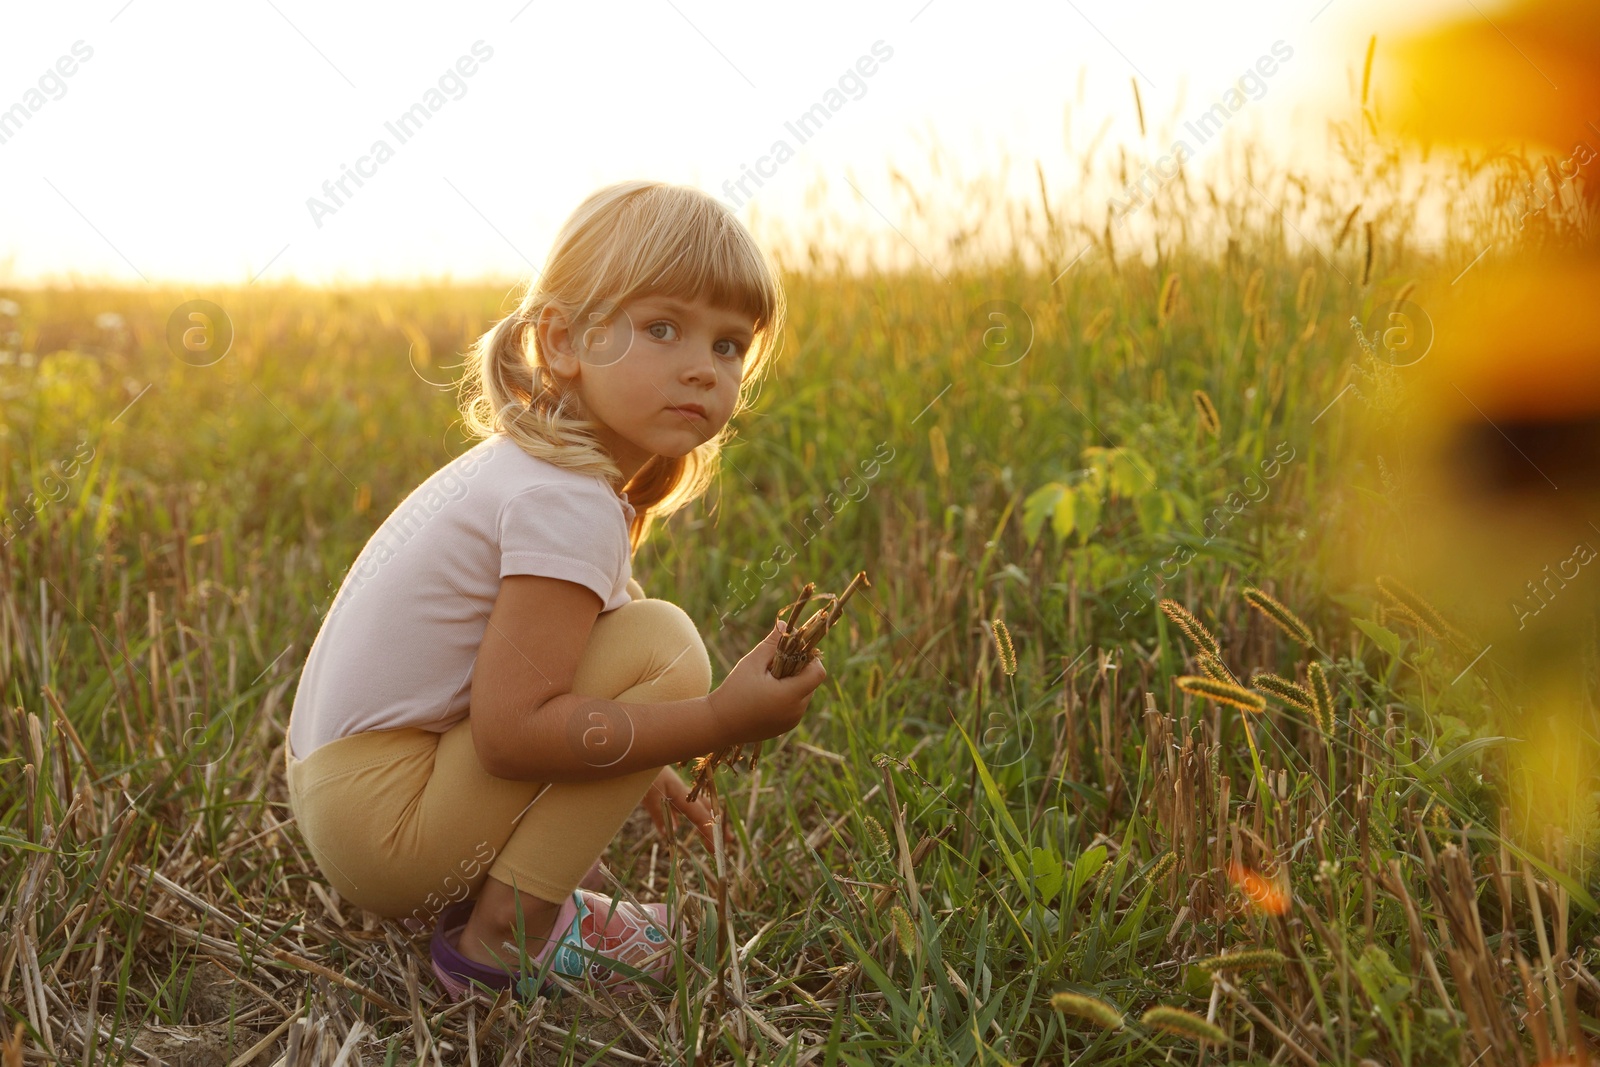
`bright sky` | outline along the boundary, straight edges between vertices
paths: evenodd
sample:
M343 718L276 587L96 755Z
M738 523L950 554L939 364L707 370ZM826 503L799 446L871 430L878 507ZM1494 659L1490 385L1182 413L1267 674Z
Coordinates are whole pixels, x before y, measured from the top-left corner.
M1101 152L1138 137L1129 80L1138 77L1153 150L1171 142L1157 131L1196 118L1279 40L1293 51L1227 126L1285 153L1326 140L1324 115L1348 112L1368 33L1403 29L1384 0L1236 0L1219 2L897 0L875 4L823 0L795 10L715 0L638 0L613 6L529 1L388 4L381 9L280 0L228 3L107 0L88 4L11 6L0 55L0 285L79 281L224 283L517 277L531 273L563 219L595 187L624 178L651 177L699 186L730 201L756 230L769 218L791 233L816 231L819 181L828 211L889 240L908 204L889 185L891 164L936 202L951 181L928 176L929 147L937 142L965 179L1007 168L1021 196L1034 185L1033 159L1067 185L1101 124L1113 122ZM1473 15L1468 0L1427 0L1405 17ZM836 108L803 142L787 125L818 103ZM324 189L350 166L365 171L359 186L348 176L336 202ZM723 185L760 164L770 176L729 191ZM795 154L780 165L762 161L782 139ZM428 117L399 130L399 118L415 105Z

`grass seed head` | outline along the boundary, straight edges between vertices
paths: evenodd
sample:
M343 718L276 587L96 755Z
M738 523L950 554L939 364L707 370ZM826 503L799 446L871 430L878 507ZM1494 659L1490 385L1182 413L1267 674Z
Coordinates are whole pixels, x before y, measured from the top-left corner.
M1208 972L1280 969L1286 965L1287 959L1281 952L1270 949L1250 949L1206 958L1194 961L1194 966Z
M886 861L892 858L892 851L888 835L882 824L871 815L866 815L863 820L867 842L873 852L880 858Z
M1206 676L1218 681L1231 682L1232 678L1225 665L1218 657L1202 652L1197 656L1197 662Z
M1007 676L1014 675L1017 669L1016 656L1009 632L1002 619L995 618L992 623L992 628L996 646L1003 671Z
M1325 734L1329 733L1334 719L1334 704L1331 689L1321 661L1313 661L1308 668L1307 674L1314 703L1313 711L1319 728Z
M1247 602L1273 622L1293 640L1304 647L1311 647L1316 643L1308 626L1275 598L1255 587L1245 587L1241 592Z
M1193 394L1193 399L1198 412L1202 427L1214 437L1220 435L1220 419L1214 404L1208 394L1203 389L1196 389Z
M1317 272L1315 267L1309 266L1303 271L1298 283L1296 293L1296 314L1304 319L1310 306L1310 300L1317 278Z
M1265 699L1258 694L1233 684L1206 677L1185 675L1176 679L1179 688L1192 695L1201 696L1216 702L1235 706L1247 711L1258 713L1264 711L1266 706Z
M1220 659L1221 649L1217 640L1198 619L1179 603L1171 599L1164 599L1159 602L1160 608L1179 628L1197 649Z
M1162 1005L1149 1009L1141 1018L1141 1023L1147 1027L1197 1041L1224 1044L1228 1042L1227 1036L1222 1030L1198 1015L1176 1007Z
M1447 622L1442 614L1421 596L1392 577L1384 575L1377 578L1376 583L1379 590L1396 608L1403 609L1401 617L1415 624L1417 628L1437 639L1447 638L1460 642L1465 637Z
M908 912L900 904L896 904L891 907L891 919L899 946L906 957L910 958L914 957L915 935Z
M1051 1006L1057 1010L1080 1017L1106 1030L1117 1030L1124 1026L1124 1018L1121 1012L1107 1002L1094 997L1067 992L1058 992L1051 997Z
M1252 677L1250 683L1253 688L1276 698L1288 705L1315 714L1316 710L1311 693L1297 683L1271 672L1263 672Z
M1179 276L1175 273L1170 273L1164 281L1159 298L1157 320L1158 327L1164 327L1170 322L1177 307L1179 292Z

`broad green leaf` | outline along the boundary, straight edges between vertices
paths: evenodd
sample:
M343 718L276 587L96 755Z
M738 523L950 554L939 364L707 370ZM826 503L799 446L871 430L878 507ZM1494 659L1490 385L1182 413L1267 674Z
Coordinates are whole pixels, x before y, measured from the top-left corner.
M1090 849L1081 854L1073 864L1070 896L1075 899L1087 883L1106 863L1108 852L1106 846L1101 845Z
M1040 899L1046 903L1052 902L1058 894L1065 879L1065 868L1062 861L1051 848L1035 846L1031 851L1034 875L1034 885Z
M1075 494L1074 513L1074 524L1081 540L1085 540L1097 529L1101 508L1101 500L1100 493L1086 484L1080 487Z
M1361 619L1350 620L1382 649L1393 656L1399 656L1402 642L1399 635L1373 622Z
M1026 539L1030 547L1036 542L1045 521L1051 517L1067 488L1063 483L1051 482L1039 488L1029 495L1024 502L1023 526Z
M1052 526L1057 537L1064 540L1071 534L1075 526L1076 510L1076 502L1081 494L1063 485L1063 493L1057 501L1054 509Z

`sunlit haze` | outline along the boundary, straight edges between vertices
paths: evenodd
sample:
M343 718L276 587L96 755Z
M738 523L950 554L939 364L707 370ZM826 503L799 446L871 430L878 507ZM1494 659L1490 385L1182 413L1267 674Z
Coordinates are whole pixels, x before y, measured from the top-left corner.
M987 174L1021 198L1038 188L1033 162L1069 186L1090 151L1113 154L1124 143L1155 159L1245 76L1246 104L1190 139L1200 168L1224 137L1253 136L1272 155L1312 159L1325 142L1328 115L1349 115L1367 38L1405 29L1374 0L1300 2L987 4L918 0L888 5L821 3L803 9L667 0L608 7L531 2L390 6L380 13L278 0L228 5L117 0L89 5L15 7L0 45L4 224L0 231L0 284L31 285L71 281L257 283L518 277L539 264L560 221L593 188L623 178L648 177L692 184L721 197L770 242L884 248L913 239L904 217L911 203L890 181L893 167L937 216L943 194ZM1137 79L1148 131L1141 139L1131 85ZM1433 4L1426 11L1460 18L1470 5Z

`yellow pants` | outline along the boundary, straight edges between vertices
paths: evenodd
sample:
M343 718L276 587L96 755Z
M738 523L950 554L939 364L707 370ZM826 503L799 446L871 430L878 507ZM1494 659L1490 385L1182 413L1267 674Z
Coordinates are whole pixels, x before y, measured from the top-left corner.
M471 739L470 716L443 733L411 728L369 731L329 741L302 760L285 751L289 802L301 833L323 875L344 898L381 916L426 920L451 901L475 897L488 875L548 902L564 902L612 840L660 771L658 767L600 780L551 784L497 778L482 769ZM636 582L629 585L635 600L597 618L571 684L573 693L638 703L680 700L709 693L712 672L704 643L692 619L673 602L646 598Z

